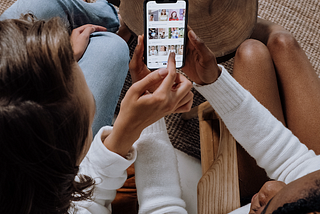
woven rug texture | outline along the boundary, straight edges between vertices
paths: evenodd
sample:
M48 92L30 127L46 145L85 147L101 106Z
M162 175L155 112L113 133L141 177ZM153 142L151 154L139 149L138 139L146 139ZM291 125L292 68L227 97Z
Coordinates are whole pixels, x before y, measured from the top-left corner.
M259 7L258 14L263 18L281 25L291 32L305 51L318 76L320 76L320 49L319 45L320 41L320 0L259 0ZM181 114L173 114L166 117L167 130L171 141L174 147L193 157L200 159L199 130L198 119L196 118L186 121L181 119ZM119 101L120 102L131 84L131 79L128 73ZM13 3L16 1L14 0L1 0L0 5L0 14ZM206 100L198 93L194 91L195 94L193 106L197 106ZM222 63L230 73L232 73L233 63L233 59L230 59L229 61ZM129 45L131 56L136 45L136 41L134 41ZM115 112L119 111L119 104Z

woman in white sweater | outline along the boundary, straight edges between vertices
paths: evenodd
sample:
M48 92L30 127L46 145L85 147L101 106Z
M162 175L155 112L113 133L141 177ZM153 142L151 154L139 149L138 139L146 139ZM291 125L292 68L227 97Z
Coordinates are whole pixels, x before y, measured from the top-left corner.
M172 146L166 137L157 136L165 132L164 121L159 119L170 113L188 111L191 107L193 95L190 91L192 85L189 80L175 72L175 64L173 54L169 59L168 69L162 69L152 73L133 85L122 102L119 115L113 127L105 127L98 131L104 125L110 124L123 83L128 71L129 51L126 42L114 33L119 27L118 18L114 7L104 0L99 0L91 4L77 0L18 0L0 16L0 52L1 56L0 69L0 186L0 213L65 213L75 211L82 213L111 213L110 203L114 199L117 189L122 186L126 176L126 168L137 159L143 175L150 174L150 170L144 171L151 159L158 160L157 155L142 151L149 147L162 156L162 149L167 155L173 154ZM142 192L140 211L144 213L186 212L184 208L185 204L181 198L178 175L171 179L170 175L164 174L158 177L167 180L167 189L162 188L157 195L153 190L152 198ZM138 158L132 145L140 136L142 130L156 121L153 126L145 130L136 147L142 147ZM153 184L152 177L143 176L141 190L155 189L155 185L147 185L146 179ZM175 159L167 166L173 168ZM91 146L92 137L98 132ZM22 14L30 13L18 19ZM82 201L90 198L93 201ZM88 24L95 22L99 25Z
M252 204L233 212L235 213L310 213L319 210L320 183L319 146L319 116L318 111L320 103L320 85L319 80L305 54L291 34L281 27L266 21L259 19L256 29L252 37L263 41L251 40L245 41L239 48L235 57L233 79L223 67L218 67L212 54L208 49L191 30L188 35L190 42L188 48L188 56L186 65L183 71L196 83L195 87L210 103L225 123L232 134L250 155L256 159L258 165L266 170L268 176L277 181L269 182L252 198Z
M290 34L281 27L259 19L257 29L252 36L264 41L261 35L266 35L267 46L256 40L249 40L243 43L236 53L234 75L239 81L238 83L222 66L218 66L212 53L192 31L188 32L189 39L187 61L183 70L195 83L194 87L208 100L225 123L233 135L249 154L255 158L259 166L265 169L269 177L275 180L266 183L252 199L252 203L232 213L280 213L285 212L308 213L314 211L319 211L320 179L320 167L317 163L320 159L316 154L318 145L312 141L304 144L285 125L291 121L288 117L290 108L282 108L280 103L280 97L277 86L273 87L277 83L273 63L277 61L277 53L281 58L288 49L290 54L285 55L294 67L298 68L300 63L304 64L304 75L296 80L302 85L294 85L299 88L299 93L309 94L309 96L296 99L314 99L317 95L313 89L319 87L318 79L308 62L304 53ZM166 169L166 159L175 155L171 153L165 153L161 156L159 149L153 164L144 167L145 172L140 174L139 162L136 162L137 187L139 203L152 205L152 195L156 193L145 188L141 194L141 179L151 179L147 186L167 187L166 180L156 179L156 176L140 177L151 169L157 175L169 174L173 180L177 175L174 168ZM134 71L133 78L137 80L148 73L142 61L143 45L143 37L139 36L139 42L130 65L130 70ZM306 104L306 109L314 109L313 103L309 100ZM279 120L275 110L284 118L283 111L287 115L284 121ZM260 95L260 103L250 92ZM279 63L289 64L283 58ZM282 68L276 64L278 73ZM240 83L241 83L251 91L246 90ZM295 72L292 67L288 72ZM249 79L247 85L243 80ZM281 82L282 88L287 84ZM314 119L308 117L307 122ZM286 90L290 94L295 92ZM295 61L290 61L296 56ZM313 102L319 102L319 98ZM150 197L142 197L146 194ZM250 85L255 87L249 89ZM263 100L268 98L269 102ZM165 132L161 134L168 136ZM286 73L287 78L291 77ZM263 104L271 109L267 109Z
M248 205L233 212L235 213L256 213L270 213L278 209L275 213L281 213L281 210L298 210L298 213L307 213L313 211L319 211L318 203L320 174L318 162L320 157L300 142L298 138L277 119L230 75L222 66L218 67L213 55L191 30L189 34L190 42L188 48L189 52L186 66L183 71L196 83L195 87L211 104L226 124L231 132L240 144L256 159L258 164L266 170L269 177L278 181L269 183L252 200L252 208ZM183 201L179 199L181 195L177 162L166 132L164 121L161 120L144 130L141 136L134 146L138 152L138 157L135 165L136 169L136 178L140 213L185 213ZM149 73L142 61L143 49L143 37L139 36L139 43L129 67L134 81L140 79ZM251 40L241 45L243 49L249 42L256 43ZM242 49L239 49L236 59L240 57ZM88 153L89 158L93 146ZM263 47L259 42L259 49ZM132 157L136 157L134 151ZM125 165L121 171L124 172Z
M113 127L108 126L101 128L92 143L92 128L96 107L93 95L88 86L82 70L75 60L74 51L71 47L69 35L60 18L54 18L47 21L8 20L0 22L2 31L0 45L2 55L8 54L1 63L1 82L0 86L1 96L0 121L1 133L0 155L1 169L0 196L1 202L0 213L98 213L111 213L111 203L115 196L116 190L122 186L126 178L126 169L136 160L137 182L141 213L186 213L185 204L182 199L176 160L173 148L166 133L166 127L163 118L166 114L184 112L190 110L193 97L191 90L192 84L188 79L176 72L174 54L169 55L168 68L160 69L149 74L131 86L121 104L119 115ZM172 173L158 173L157 165L170 171ZM99 26L84 25L85 30L91 31ZM136 146L132 147L136 140Z
M113 127L102 127L91 144L92 132L90 128L94 118L95 106L93 97L88 87L83 73L77 62L93 43L87 47L88 40L84 39L84 48L78 56L71 47L68 32L57 18L47 21L2 21L2 49L4 55L1 70L2 77L1 88L1 172L1 213L64 213L73 209L81 213L111 213L110 203L126 178L126 168L136 160L136 176L140 213L186 213L185 203L181 198L181 191L175 154L166 132L163 116L173 112L182 112L190 109L192 98L190 82L181 75L175 73L174 54L170 55L168 68L159 70L152 73L140 64L131 63L130 68L134 84L129 90L122 103L119 115ZM210 101L236 138L257 160L260 165L266 169L270 177L289 182L314 170L314 165L308 164L317 157L302 144L262 106L230 76L224 71L220 74L213 55L199 43L192 33L188 33L197 48L202 48L200 52L194 51L195 55L190 57L187 73L198 85L215 82L207 87L196 87ZM105 31L97 26L85 25L84 29L78 28L80 34L85 29L87 36L96 31ZM204 55L210 73L203 73L198 65L204 61L191 61L200 59ZM248 131L251 127L254 134L245 132L233 123L233 119L247 124L242 126ZM278 206L279 200L272 200L268 209ZM257 147L271 142L272 146L268 147L268 151ZM92 193L92 200L71 203L88 197ZM135 60L142 62L142 54L136 53ZM253 120L247 120L240 113L249 114ZM53 174L53 171L63 171L61 175ZM96 187L91 189L93 179ZM298 157L288 158L294 153ZM77 175L79 163L81 169ZM38 170L38 165L42 167L42 171ZM269 160L275 161L270 166ZM310 175L303 178L310 180ZM30 39L20 39L26 36ZM194 76L200 74L200 79Z

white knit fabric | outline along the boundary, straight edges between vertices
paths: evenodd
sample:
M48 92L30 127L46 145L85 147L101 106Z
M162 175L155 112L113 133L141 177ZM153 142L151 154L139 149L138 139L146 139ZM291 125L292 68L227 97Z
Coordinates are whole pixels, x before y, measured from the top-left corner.
M222 119L233 136L248 152L252 156L256 159L258 165L265 169L270 178L288 183L301 177L309 173L316 171L320 169L319 160L320 162L320 156L316 156L314 152L308 149L304 144L300 143L299 139L279 121L230 75L221 65L222 73L216 82L210 85L204 86L195 85L196 90L200 92L209 102ZM233 213L248 213L248 209L242 209Z
M140 208L139 213L188 213L185 209L185 203L181 198L181 189L176 155L167 135L165 121L162 119L145 129L138 140L134 145L127 159L109 151L104 146L101 140L102 132L105 136L111 131L111 127L103 127L96 136L86 157L81 164L81 173L91 176L97 180L97 184L94 194L94 200L89 202L77 202L76 207L80 213L111 213L110 203L114 199L116 191L124 182L126 178L126 169L136 160L135 164L136 182ZM270 178L288 183L296 179L319 169L320 156L317 156L303 144L265 108L247 91L239 84L231 76L222 66L222 72L217 81L210 85L204 86L194 86L210 103L222 119L234 137L257 161L258 165L264 168ZM231 213L248 213L249 205L234 211ZM189 190L184 189L185 193Z

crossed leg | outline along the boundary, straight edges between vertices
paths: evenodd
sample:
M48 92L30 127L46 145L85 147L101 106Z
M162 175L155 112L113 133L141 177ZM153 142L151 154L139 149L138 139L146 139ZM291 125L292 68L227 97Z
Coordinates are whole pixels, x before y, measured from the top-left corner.
M305 53L291 34L286 30L280 26L265 20L259 19L255 30L251 39L244 42L238 49L235 58L233 74L234 78L245 88L250 91L257 100L263 105L279 120L295 134L309 149L313 149L318 154L320 154L320 115L317 110L320 110L320 81ZM241 191L246 197L254 193L261 184L268 179L262 169L257 167L255 163L241 147L238 152L239 158L239 167L240 183L242 187ZM255 176L251 176L254 171Z

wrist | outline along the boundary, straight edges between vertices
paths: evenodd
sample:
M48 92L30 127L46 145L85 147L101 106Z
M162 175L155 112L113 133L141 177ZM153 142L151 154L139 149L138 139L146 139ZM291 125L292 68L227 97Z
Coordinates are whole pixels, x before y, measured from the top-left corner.
M107 149L122 156L122 157L126 157L128 153L131 149L135 141L139 138L142 131L142 130L137 129L133 128L127 128L118 123L115 123L111 133L105 138L103 142Z
M80 60L83 54L79 53L74 53L74 60L77 62Z
M222 70L217 64L216 71L213 73L215 74L213 80L210 84L214 83L220 76L222 72Z
M222 72L221 68L217 65L214 70L213 72L209 72L211 73L209 77L209 75L206 77L205 75L203 79L205 80L199 83L196 84L201 85L208 85L213 83L218 79Z

